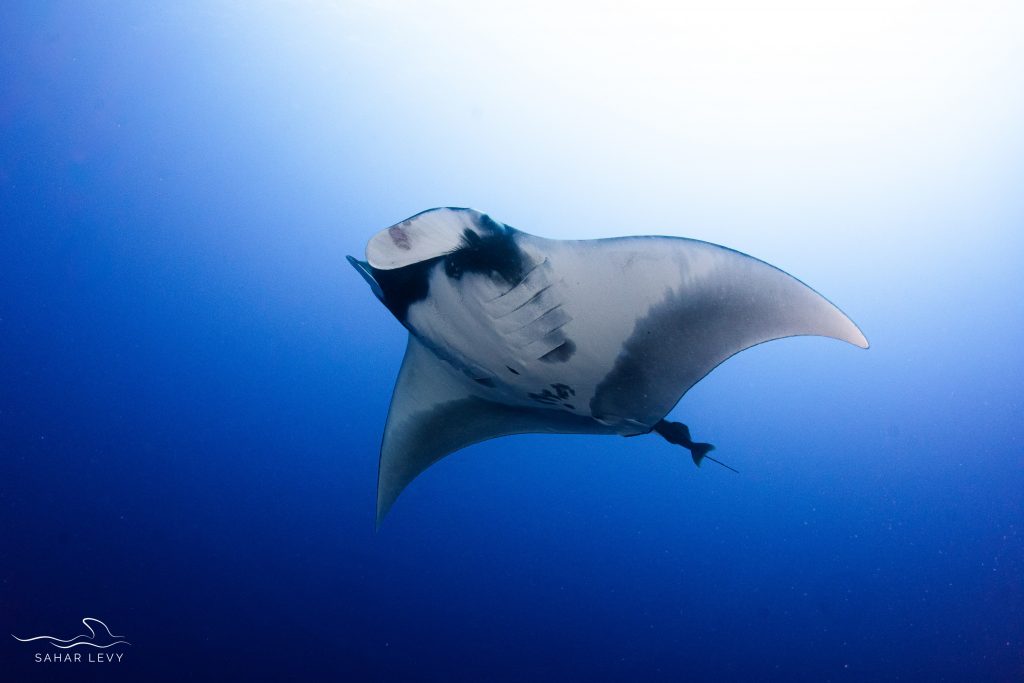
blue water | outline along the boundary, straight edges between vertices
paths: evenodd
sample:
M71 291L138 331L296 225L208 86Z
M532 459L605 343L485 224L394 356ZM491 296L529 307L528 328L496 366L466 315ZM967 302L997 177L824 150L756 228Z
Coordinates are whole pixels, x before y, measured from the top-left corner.
M755 681L1007 681L1024 679L1023 289L1018 265L1024 243L1024 58L1011 9L951 16L786 10L777 15L740 7L582 11L572 19L506 4L486 17L474 5L173 3L5 3L0 18L0 680ZM692 390L672 413L741 473L692 464L684 452L655 437L520 436L478 444L440 462L408 487L379 532L373 532L377 451L406 335L346 262L374 232L425 208L470 205L528 232L558 239L656 233L697 237L749 252L798 276L841 306L871 339L870 351L815 337L772 342L733 357ZM83 617L99 618L131 642L119 663L36 663L37 647L6 636L78 635Z

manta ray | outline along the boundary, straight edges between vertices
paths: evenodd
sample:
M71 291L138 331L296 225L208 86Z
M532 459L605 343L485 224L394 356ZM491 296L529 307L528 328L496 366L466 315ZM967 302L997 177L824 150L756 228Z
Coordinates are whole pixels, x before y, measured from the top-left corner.
M525 433L615 434L629 437L653 432L689 450L694 462L699 465L714 446L692 441L688 426L664 419L686 392L722 362L738 352L769 340L799 335L828 336L866 349L869 343L855 324L831 302L789 274L743 253L703 241L676 237L644 236L586 240L547 239L523 232L469 208L435 208L417 214L374 235L367 244L365 261L347 257L378 298L408 332L407 347L389 408L380 453L376 518L378 527L404 488L433 463L462 448L495 437Z

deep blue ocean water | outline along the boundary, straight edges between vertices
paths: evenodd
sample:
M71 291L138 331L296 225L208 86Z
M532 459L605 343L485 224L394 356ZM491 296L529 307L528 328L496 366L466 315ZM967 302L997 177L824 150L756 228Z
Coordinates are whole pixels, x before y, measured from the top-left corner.
M1019 263L1024 245L1024 57L1020 11L994 3L988 11L916 15L914 8L716 7L610 9L414 4L82 3L5 3L0 22L0 680L702 681L1012 681L1024 679L1024 442L1021 437L1024 321ZM373 531L377 453L406 334L345 262L377 231L428 207L470 205L531 233L560 238L664 233L701 238L754 254L802 278L844 309L873 343L868 352L818 337L783 340L745 351L708 375L672 412L741 473L692 464L684 452L655 437L518 436L475 445L435 465L404 492L379 532ZM131 642L117 663L36 663L33 654L55 650L8 637L80 634L82 617L97 617Z

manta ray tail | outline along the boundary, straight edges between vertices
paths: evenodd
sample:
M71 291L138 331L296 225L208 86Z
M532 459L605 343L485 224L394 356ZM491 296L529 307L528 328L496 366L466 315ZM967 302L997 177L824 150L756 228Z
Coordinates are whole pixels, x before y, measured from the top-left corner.
M695 464L699 467L709 451L713 450L714 446L709 443L694 442L688 447L691 452L691 456Z
M707 455L707 453L714 449L713 445L709 443L693 442L688 428L685 424L661 420L652 428L670 443L682 446L690 450L693 461L699 467L705 458L722 466L737 473L735 469Z

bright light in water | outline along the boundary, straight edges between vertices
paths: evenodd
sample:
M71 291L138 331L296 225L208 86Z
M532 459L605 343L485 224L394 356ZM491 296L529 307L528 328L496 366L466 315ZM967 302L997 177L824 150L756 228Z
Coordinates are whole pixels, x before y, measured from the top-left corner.
M966 233L1016 241L1021 206L1008 204L1009 185L1021 178L1024 52L1024 5L1017 3L786 3L736 2L682 3L370 2L268 9L256 16L248 3L220 14L216 40L242 74L231 73L232 82L273 83L264 104L283 118L287 148L312 168L323 192L374 187L351 229L367 233L403 216L439 204L476 206L527 230L562 238L653 232L690 235L743 248L790 267L827 247L851 258L879 258L879 267L892 267L912 249L942 250ZM881 242L900 247L880 257Z

